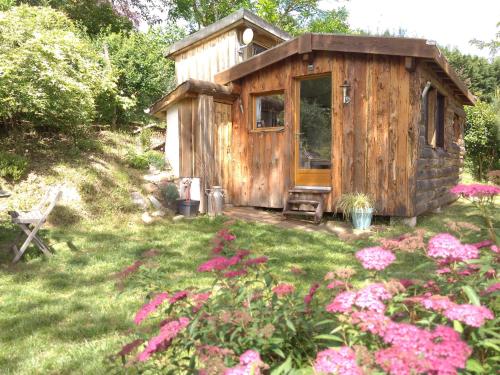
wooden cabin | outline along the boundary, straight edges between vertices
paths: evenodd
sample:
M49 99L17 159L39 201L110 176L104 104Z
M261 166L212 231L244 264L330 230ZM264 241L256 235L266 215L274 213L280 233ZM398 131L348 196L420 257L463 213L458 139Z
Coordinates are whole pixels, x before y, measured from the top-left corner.
M238 206L281 208L310 212L312 206L322 211L334 212L336 199L346 192L365 192L375 198L377 215L410 218L448 204L453 198L447 190L458 182L462 159L465 112L462 106L474 104L474 98L434 43L421 39L319 34L305 34L294 38L243 9L171 46L166 56L175 60L178 87L152 105L151 113L167 122L166 155L175 175L182 177L201 177L203 186L222 185L226 192L226 202ZM242 45L242 31L249 28L254 31L254 40L248 45Z

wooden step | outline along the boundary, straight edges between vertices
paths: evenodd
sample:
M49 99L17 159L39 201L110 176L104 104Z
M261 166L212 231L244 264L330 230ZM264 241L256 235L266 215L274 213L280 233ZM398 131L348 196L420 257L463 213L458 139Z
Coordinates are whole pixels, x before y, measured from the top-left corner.
M296 193L315 194L327 194L331 192L331 187L316 187L298 186L291 189L289 189L289 193Z
M306 211L292 210L288 210L283 212L284 215L298 215L314 217L316 214L316 212L314 211Z
M315 206L320 204L320 202L315 200L299 199L291 199L287 201L291 204L306 204L313 205Z

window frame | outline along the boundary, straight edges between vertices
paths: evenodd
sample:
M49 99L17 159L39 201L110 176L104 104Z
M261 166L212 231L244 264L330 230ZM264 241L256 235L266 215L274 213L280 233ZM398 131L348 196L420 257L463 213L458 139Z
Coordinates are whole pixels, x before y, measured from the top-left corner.
M250 125L249 128L251 132L279 132L284 130L286 121L284 117L284 124L281 126L261 127L257 127L256 118L256 99L263 96L282 95L283 97L283 111L286 118L286 90L282 89L277 89L279 90L274 90L259 92L250 93L250 99L249 101L251 106L250 111L251 113L249 117L250 121Z
M425 135L426 145L435 149L441 149L445 150L446 146L446 122L447 100L447 95L433 85L426 96L424 105L425 121ZM432 106L430 105L432 100Z

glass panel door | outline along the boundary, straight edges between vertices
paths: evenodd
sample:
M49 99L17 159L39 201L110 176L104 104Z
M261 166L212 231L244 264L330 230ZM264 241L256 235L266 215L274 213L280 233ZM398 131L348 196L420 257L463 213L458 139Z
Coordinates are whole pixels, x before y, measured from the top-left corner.
M331 75L302 79L298 82L300 107L299 105L298 123L296 127L296 185L305 185L330 186L331 166L332 122L332 80Z

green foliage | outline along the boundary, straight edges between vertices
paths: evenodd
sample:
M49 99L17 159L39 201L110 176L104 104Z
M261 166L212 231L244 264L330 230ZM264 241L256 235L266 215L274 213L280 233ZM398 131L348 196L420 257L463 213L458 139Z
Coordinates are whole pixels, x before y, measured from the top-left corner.
M166 201L170 203L175 202L180 197L178 189L176 185L174 184L169 183L162 188L162 192L164 196Z
M19 180L27 169L28 162L26 158L22 156L10 153L0 152L0 177L7 178L11 179L15 181Z
M151 139L153 135L153 132L151 128L147 128L142 130L139 136L139 139L143 150L148 150L151 146L152 139Z
M8 10L14 6L15 4L15 0L0 0L0 11L4 11Z
M13 8L6 12L0 13L0 69L3 73L0 77L0 119L25 120L50 127L73 127L90 122L94 117L96 97L103 92L114 89L114 84L109 74L101 65L101 59L92 46L73 23L64 14L47 7L32 7L24 5Z
M319 15L311 20L309 24L308 31L318 33L339 33L346 34L351 31L348 22L348 11L344 6L336 10L326 11L319 12Z
M175 87L174 63L164 57L164 52L168 45L180 38L183 34L177 27L166 31L151 29L146 33L139 32L121 33L113 33L103 36L97 43L100 49L107 51L109 69L116 78L117 88L115 92L100 97L98 121L116 124L125 124L131 121L140 121L146 118L144 111L154 101Z
M126 158L127 164L131 167L136 169L143 170L147 169L149 166L149 161L145 153L136 153L135 151L131 150L127 153Z
M96 36L104 31L109 32L115 32L128 31L132 29L132 22L127 18L117 13L113 8L112 1L86 0L18 0L17 4L27 4L33 6L49 6L66 14L71 19L84 29L89 35Z
M341 196L336 203L336 210L341 211L346 219L350 218L353 211L358 210L366 210L374 207L374 201L369 195L362 193L346 193Z
M500 56L491 61L482 57L462 54L458 49L449 50L443 47L443 51L450 63L462 80L466 83L473 94L478 96L483 100L490 102L494 99L496 90L500 87Z
M161 170L165 168L165 157L163 153L154 150L150 150L145 153L145 155L148 161L148 164L159 170Z
M495 38L489 41L483 41L475 39L470 42L475 45L482 49L489 49L490 53L490 54L493 58L500 50L500 22L498 22L496 26L497 26L498 30L495 36Z
M500 168L499 160L500 150L500 120L497 115L494 105L482 101L478 101L475 106L466 107L467 120L464 139L465 143L467 161L474 177L480 180L485 180L488 171Z

